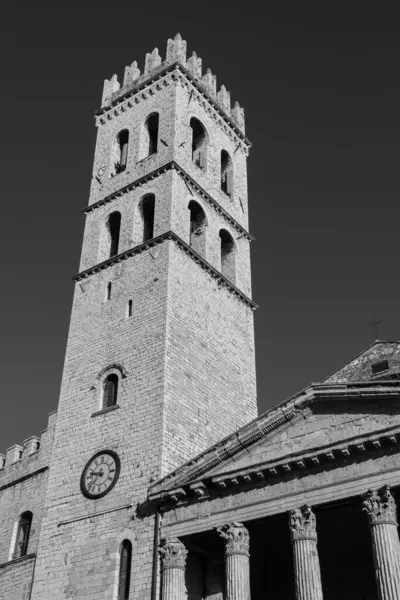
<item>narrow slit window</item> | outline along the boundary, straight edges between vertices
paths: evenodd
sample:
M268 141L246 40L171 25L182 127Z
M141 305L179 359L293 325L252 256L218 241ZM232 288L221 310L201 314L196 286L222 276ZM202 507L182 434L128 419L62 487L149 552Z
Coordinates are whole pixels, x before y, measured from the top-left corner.
M132 300L130 300L128 301L127 312L127 317L131 317L132 315Z
M129 600L130 596L131 563L132 559L132 543L128 540L124 540L121 545L120 554L119 584L118 589L118 600Z
M159 113L151 113L147 118L143 126L142 133L139 156L139 159L143 159L156 153L158 149L159 118Z
M115 374L110 374L106 379L104 385L103 408L108 408L117 404L118 384L118 376Z
M108 302L111 298L112 288L112 283L110 282L108 282L106 290L106 299Z
M22 557L27 555L28 551L28 547L33 515L31 512L27 511L22 514L19 521L18 526L15 549L13 557L14 559Z

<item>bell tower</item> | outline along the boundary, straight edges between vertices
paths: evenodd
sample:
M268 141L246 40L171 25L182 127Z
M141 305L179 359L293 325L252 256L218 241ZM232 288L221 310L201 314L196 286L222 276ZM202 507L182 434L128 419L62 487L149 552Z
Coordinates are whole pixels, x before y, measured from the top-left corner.
M230 95L223 85L217 93L216 78L209 69L203 76L201 59L194 53L187 59L185 41L178 35L168 42L165 61L156 49L147 55L142 75L136 62L126 69L121 87L115 76L105 81L101 108L95 113L98 132L79 272L74 278L75 288L48 485L31 600L118 598L119 547L129 540L132 564L129 599L148 598L154 577L152 565L155 516L141 517L136 508L146 500L147 486L257 416L253 320L254 303L251 299L251 285L246 166L249 144L244 132L244 110L236 103L232 109Z

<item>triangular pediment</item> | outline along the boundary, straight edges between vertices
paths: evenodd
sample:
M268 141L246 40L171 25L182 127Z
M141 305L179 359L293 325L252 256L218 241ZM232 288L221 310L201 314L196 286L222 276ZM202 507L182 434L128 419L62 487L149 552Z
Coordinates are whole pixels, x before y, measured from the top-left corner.
M158 482L149 489L149 499L159 499L170 496L171 491L188 487L194 489L206 480L215 482L228 477L243 477L252 472L267 470L274 472L318 464L346 458L358 451L363 452L400 442L400 383L396 377L378 378L365 375L369 368L384 356L389 363L389 373L395 373L400 355L399 344L379 342L341 369L322 384L315 384L274 409L268 411ZM361 382L345 382L344 375L347 371L351 377L357 372L365 374Z

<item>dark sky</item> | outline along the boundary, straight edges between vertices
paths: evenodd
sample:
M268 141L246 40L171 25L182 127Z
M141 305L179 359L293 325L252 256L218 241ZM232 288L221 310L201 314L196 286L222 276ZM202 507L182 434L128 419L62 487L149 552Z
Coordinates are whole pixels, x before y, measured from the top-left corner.
M57 404L73 290L71 278L77 271L84 220L80 210L87 204L95 137L93 113L100 105L103 80L117 71L121 80L125 65L136 59L143 70L145 53L157 46L164 57L167 39L179 31L203 60L203 69L210 68L245 108L247 133L253 145L249 162L250 229L257 239L252 245L253 297L260 307L256 313L257 366L260 410L274 405L314 381L321 380L375 340L375 331L368 325L376 314L383 322L378 336L382 339L400 338L399 277L400 40L396 2L390 12L382 4L342 3L273 2L236 3L84 2L78 3L17 3L2 9L1 38L1 250L1 326L0 345L2 372L0 424L0 452L45 428L48 414Z

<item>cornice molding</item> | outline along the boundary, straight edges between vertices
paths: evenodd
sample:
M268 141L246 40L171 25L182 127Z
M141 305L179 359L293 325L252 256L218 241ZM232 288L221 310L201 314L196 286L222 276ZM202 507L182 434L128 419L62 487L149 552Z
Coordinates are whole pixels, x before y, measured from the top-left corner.
M135 247L128 250L79 273L73 277L73 281L79 282L111 266L126 260L131 257L139 254L168 240L172 241L182 250L187 254L216 280L245 304L254 310L259 306L242 292L216 269L195 251L175 233L171 230Z
M166 503L194 502L209 498L212 488L218 496L226 492L231 493L233 488L239 489L243 487L259 487L262 482L266 483L271 480L282 478L292 471L305 472L323 468L327 465L331 466L335 463L343 465L343 461L354 462L363 454L372 456L383 450L400 452L400 427L396 426L382 430L374 435L355 436L339 443L316 447L313 451L294 453L278 460L253 464L246 468L228 471L220 475L205 477L200 488L199 481L189 482L189 477L186 486L183 482L173 488L152 493L150 488L148 496L150 501L158 505ZM201 489L201 494L196 490ZM190 477L191 481L196 477Z
M121 188L115 191L96 202L82 209L83 213L87 214L109 203L127 193L145 184L170 170L175 170L184 180L187 184L193 188L193 192L198 194L210 204L220 215L224 217L229 224L240 233L241 236L246 237L249 241L253 241L254 237L243 227L209 194L175 161L170 161L131 183L127 184Z
M251 147L251 143L240 128L203 86L183 65L180 61L175 61L161 69L153 72L143 81L141 81L113 99L110 104L95 111L96 121L96 125L101 125L131 107L129 101L137 103L148 96L142 94L146 89L154 86L153 90L149 90L149 94L154 94L160 84L162 79L170 75L175 79L185 77L188 82L195 88L201 98L207 101L210 106L210 113L216 121L221 120L225 125L227 133L235 136L238 142L242 142L247 149ZM168 86L168 81L163 83Z

